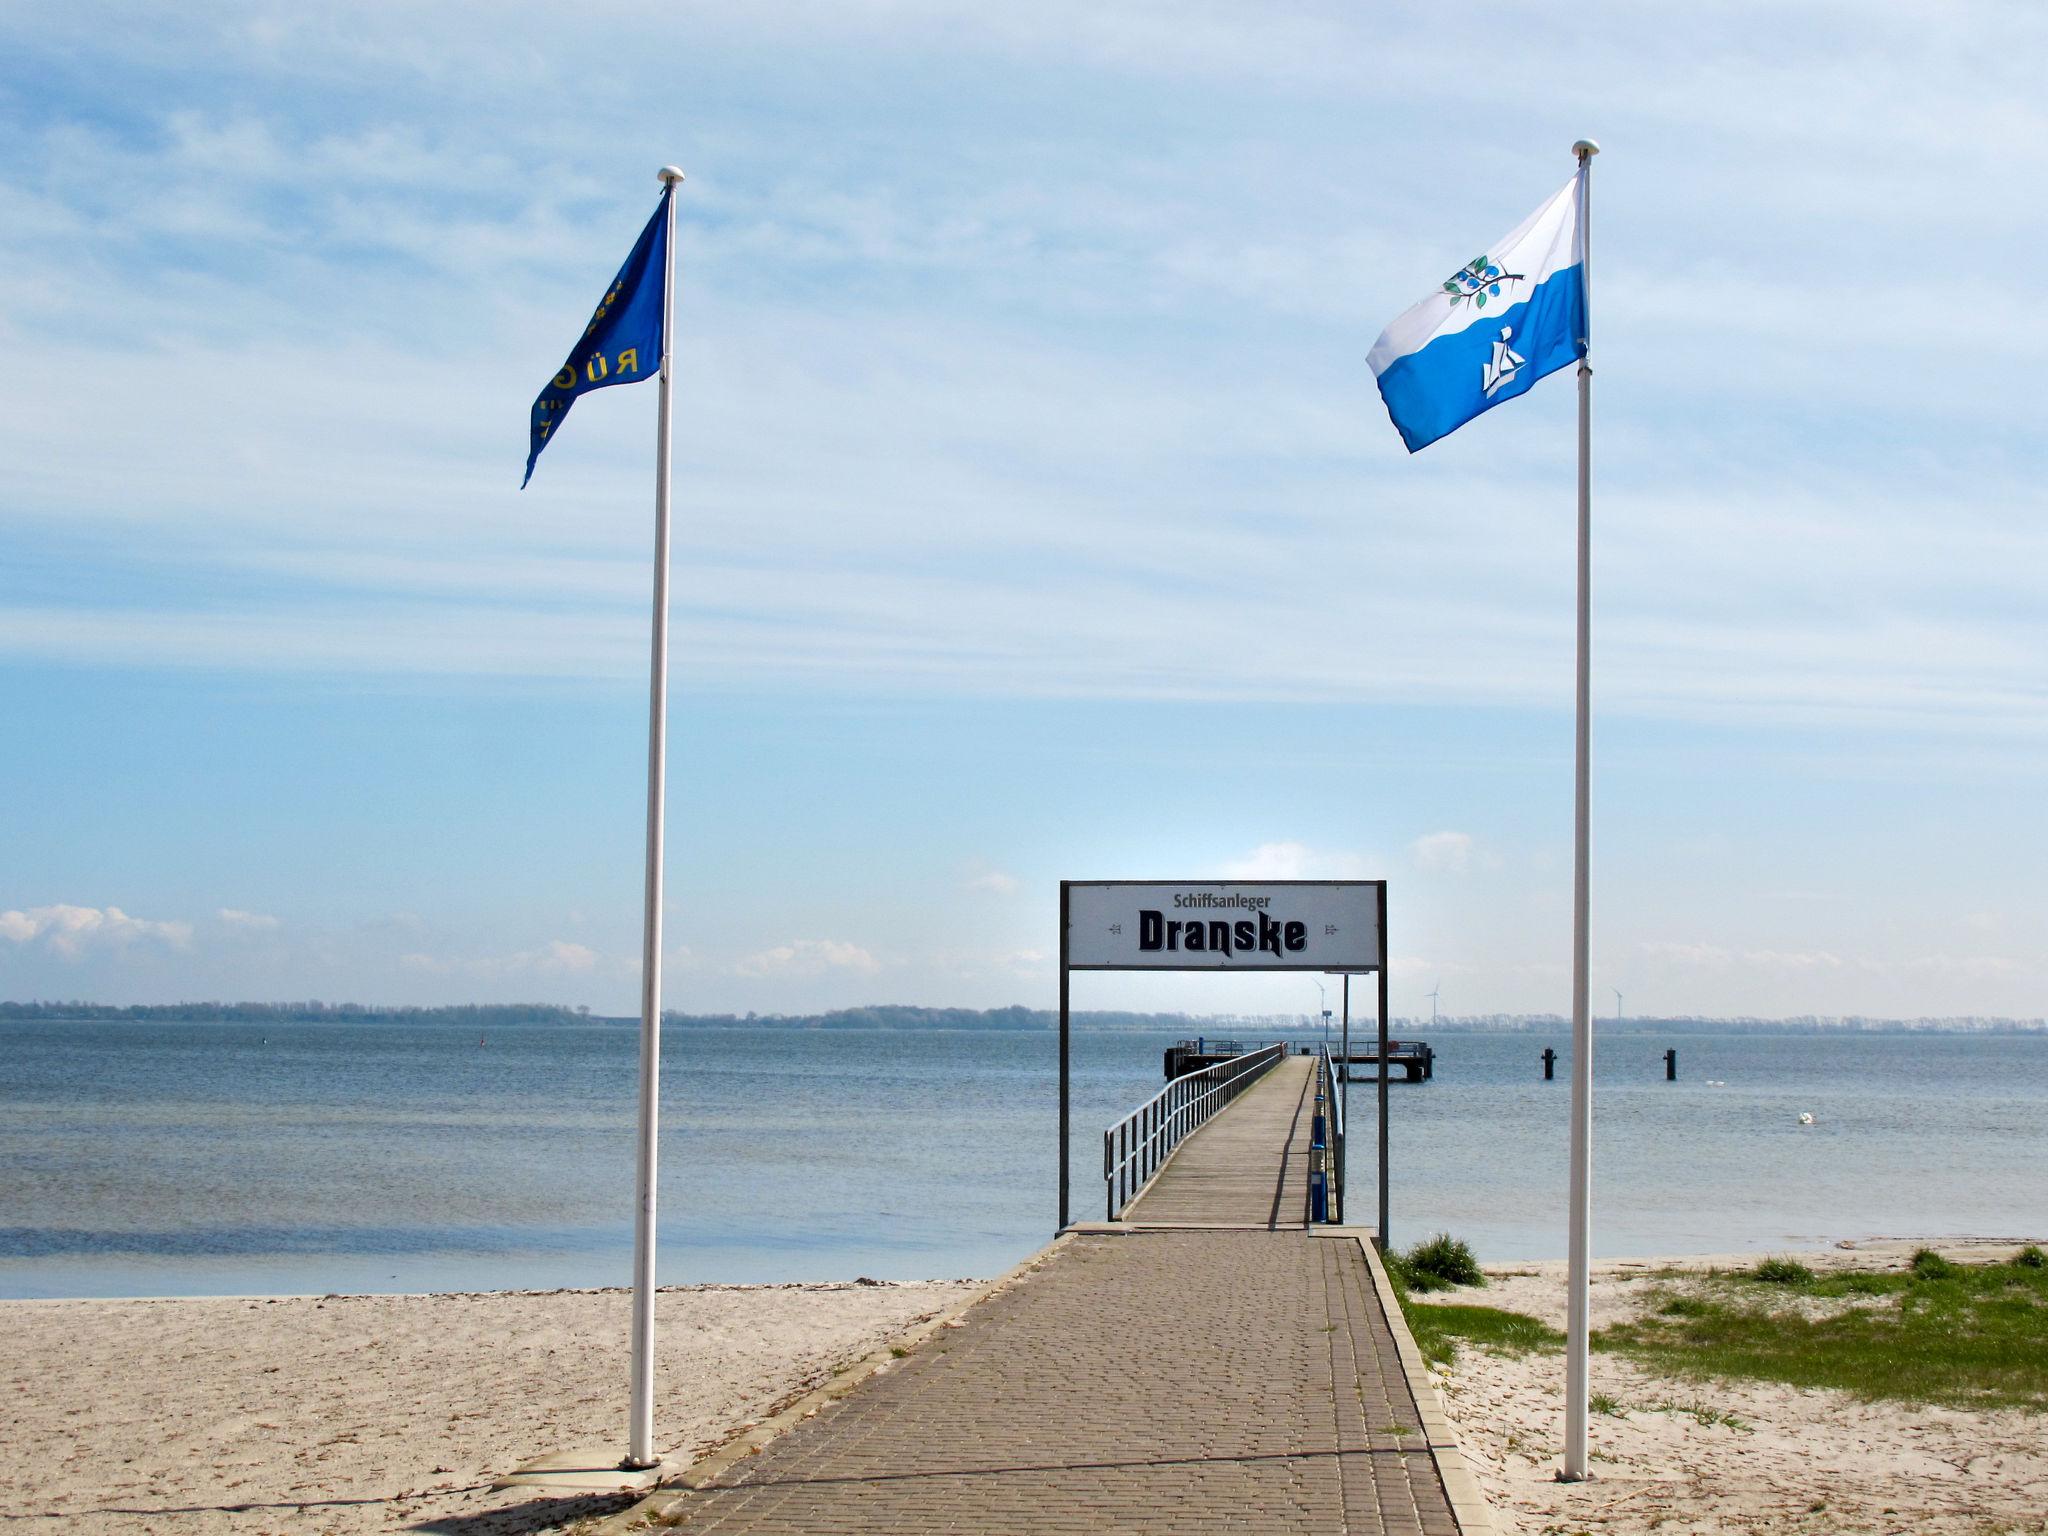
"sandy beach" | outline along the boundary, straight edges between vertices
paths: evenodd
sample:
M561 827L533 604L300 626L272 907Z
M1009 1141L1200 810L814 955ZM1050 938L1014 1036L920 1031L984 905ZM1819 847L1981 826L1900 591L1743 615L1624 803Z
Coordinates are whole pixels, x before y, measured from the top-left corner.
M415 1529L451 1536L511 1536L624 1506L618 1497L537 1497L533 1488L490 1492L492 1479L544 1452L622 1441L629 1296L617 1290L378 1297L0 1301L0 1504L12 1533L342 1533ZM662 1444L693 1453L974 1293L973 1281L927 1283L692 1287L662 1293L657 1419Z
M1863 1403L1845 1394L1750 1381L1702 1381L1658 1375L1610 1354L1593 1354L1591 1390L1614 1398L1619 1413L1594 1413L1590 1429L1593 1481L1557 1483L1563 1420L1562 1356L1554 1351L1511 1356L1468 1346L1436 1378L1483 1486L1506 1528L1523 1532L1700 1533L1732 1532L1941 1533L2011 1536L2048 1531L2048 1417L2021 1411L1970 1412L1889 1402ZM1602 1262L1595 1266L1591 1305L1594 1329L1638 1315L1656 1293L1686 1286L1653 1271L1749 1267L1759 1255ZM1555 1262L1488 1267L1489 1287L1428 1299L1470 1301L1536 1315L1559 1329L1565 1322L1565 1265ZM1794 1255L1814 1269L1904 1267L1918 1242L1883 1240ZM1943 1256L1975 1262L2007 1258L2013 1243L1936 1243Z
M416 1530L451 1536L516 1536L624 1508L630 1498L490 1490L493 1479L542 1452L618 1443L628 1296L618 1290L453 1295L0 1302L0 1507L20 1532L323 1533ZM1554 1351L1508 1356L1468 1344L1436 1379L1503 1530L1528 1533L1901 1532L2012 1536L2048 1530L2048 1438L2041 1415L1859 1402L1841 1393L1662 1376L1613 1355L1595 1354L1592 1386L1618 1409L1592 1418L1593 1482L1556 1483L1562 1412L1561 1357ZM664 1444L694 1455L974 1294L975 1281L700 1287L663 1292L659 1420ZM1753 1255L1610 1261L1595 1266L1594 1327L1633 1317L1686 1279L1670 1271L1744 1267ZM1553 1262L1489 1267L1489 1287L1452 1296L1564 1322L1564 1265ZM1886 1240L1797 1255L1814 1268L1903 1266L1917 1243ZM1947 1257L1977 1261L2007 1256L2012 1244L1943 1244Z

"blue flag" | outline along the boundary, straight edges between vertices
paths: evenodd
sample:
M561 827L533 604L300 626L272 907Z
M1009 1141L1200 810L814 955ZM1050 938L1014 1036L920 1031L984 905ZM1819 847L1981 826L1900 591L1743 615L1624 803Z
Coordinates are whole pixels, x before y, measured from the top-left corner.
M640 381L658 374L663 334L669 200L674 188L670 186L593 314L584 333L561 368L536 399L531 411L530 446L522 488L530 481L539 454L557 432L576 397L595 389Z
M1587 345L1584 236L1578 216L1583 183L1577 176L1517 228L1442 282L1439 289L1391 322L1367 359L1394 423L1411 453L1425 447L1491 407L1528 390L1537 380L1584 357Z

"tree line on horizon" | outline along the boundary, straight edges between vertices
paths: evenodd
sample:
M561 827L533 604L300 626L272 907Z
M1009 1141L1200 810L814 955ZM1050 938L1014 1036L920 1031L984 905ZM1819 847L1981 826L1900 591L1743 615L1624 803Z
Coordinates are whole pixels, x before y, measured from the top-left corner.
M0 1021L55 1022L120 1021L289 1023L294 1022L397 1022L489 1024L588 1022L592 1017L588 1008L536 1003L476 1004L429 1006L331 1003L315 1000L274 1002L235 1002L205 1001L168 1004L104 1005L87 1001L0 1001Z
M538 1003L465 1004L426 1006L313 1001L188 1003L107 1005L86 1001L0 1001L0 1022L86 1022L406 1023L478 1026L521 1024L636 1024L637 1016L594 1015L588 1007ZM1057 1027L1057 1012L1018 1005L988 1010L907 1005L871 1005L804 1014L663 1012L664 1026L689 1029L1046 1031ZM1803 1015L1782 1018L1702 1016L1595 1018L1596 1028L1683 1035L1732 1030L1772 1029L1802 1032L2034 1032L2048 1030L2048 1020L1969 1016L1905 1018ZM1199 1014L1079 1009L1071 1016L1076 1027L1093 1030L1165 1031L1183 1035L1264 1039L1320 1032L1309 1014ZM1389 1030L1406 1038L1422 1033L1544 1033L1568 1030L1570 1021L1564 1015L1548 1013L1392 1018ZM1375 1027L1369 1015L1352 1019L1353 1034Z

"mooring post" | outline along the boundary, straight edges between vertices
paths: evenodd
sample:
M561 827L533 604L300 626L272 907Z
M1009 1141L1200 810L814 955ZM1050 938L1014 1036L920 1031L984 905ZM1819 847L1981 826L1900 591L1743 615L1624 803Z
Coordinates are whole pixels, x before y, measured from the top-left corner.
M1675 1048L1670 1048L1664 1053L1666 1081L1677 1081L1677 1053Z
M1554 1080L1554 1069L1556 1057L1556 1051L1551 1048L1545 1048L1541 1057L1543 1069L1543 1077L1545 1081Z

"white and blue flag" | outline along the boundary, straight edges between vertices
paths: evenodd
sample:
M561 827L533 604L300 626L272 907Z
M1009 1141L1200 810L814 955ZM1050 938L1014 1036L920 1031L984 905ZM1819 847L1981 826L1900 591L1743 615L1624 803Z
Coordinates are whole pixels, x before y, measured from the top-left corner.
M1527 391L1538 379L1583 357L1587 343L1584 237L1579 214L1581 183L1578 175L1500 242L1447 278L1438 290L1396 318L1377 339L1368 359L1394 424L1413 453L1502 401Z

